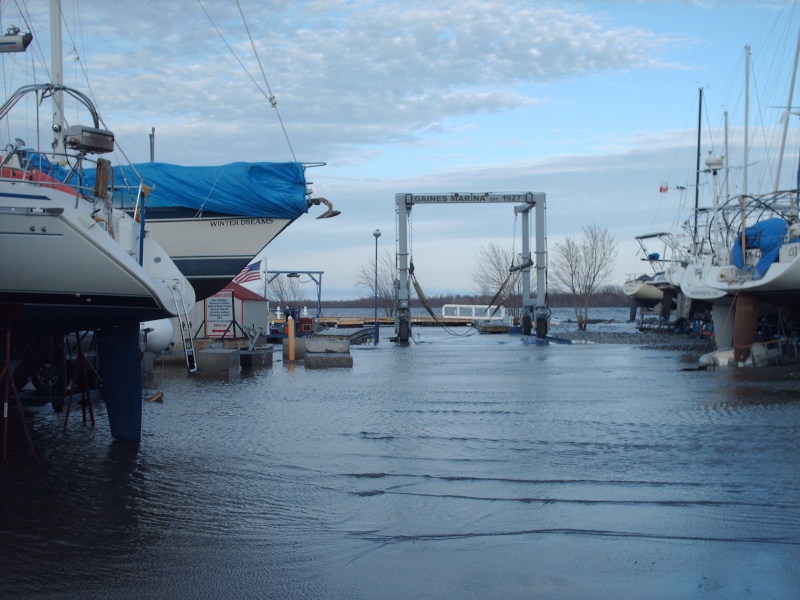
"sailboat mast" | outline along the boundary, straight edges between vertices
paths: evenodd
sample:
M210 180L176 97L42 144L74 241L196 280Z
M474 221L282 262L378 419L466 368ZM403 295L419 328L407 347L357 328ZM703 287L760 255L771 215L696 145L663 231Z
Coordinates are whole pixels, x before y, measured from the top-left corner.
M51 64L51 82L57 86L63 85L63 68L61 22L61 0L50 0ZM64 124L63 107L63 92L59 90L54 92L52 100L53 108L53 115L52 128L54 139L52 144L54 159L56 163L65 164L66 159L62 133Z
M748 183L747 179L748 171L748 154L749 132L749 84L750 62L750 47L748 44L745 48L746 67L745 82L745 110L743 147L744 151L743 160L743 184L742 195L746 197L748 190ZM742 226L744 231L744 222Z
M702 109L703 95L702 86L699 90L698 124L697 131L697 145L696 168L695 198L694 215L693 240L693 248L695 255L698 251L698 238L697 240L698 226L700 170L701 140Z
M774 191L778 192L779 188L780 177L788 128L792 105L793 96L793 92L795 85L798 63L798 59L800 56L800 34L799 32L795 55L791 80L789 90L786 112L784 118L783 130L776 175Z
M745 108L743 156L744 160L743 169L743 188L740 196L741 220L741 246L742 256L746 256L746 222L745 199L747 194L748 184L747 178L748 172L748 151L749 129L749 83L750 61L750 47L748 44L745 48L746 67L745 86Z
M726 109L724 113L724 161L725 183L725 200L729 199L729 172L728 168L729 164L728 160L729 152L729 139L728 135L729 131L728 124L728 113Z

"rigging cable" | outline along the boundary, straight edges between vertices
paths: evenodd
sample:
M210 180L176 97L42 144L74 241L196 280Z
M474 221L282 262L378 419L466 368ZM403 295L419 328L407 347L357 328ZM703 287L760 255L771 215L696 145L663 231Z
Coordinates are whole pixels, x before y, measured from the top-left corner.
M265 73L256 48L254 43L248 26L238 0L236 0L237 5L253 49L253 52L259 65L265 84L269 93L269 102L274 108L288 145L293 158L296 163L296 158L284 124L277 106L277 101L272 93Z
M228 164L225 164L220 171L206 197L201 204L195 216L196 219L202 218L204 207L206 203L211 196L215 189L224 172L227 168Z
M294 162L298 162L285 126L277 106L277 101L271 90L248 26L238 0L236 2L238 8L253 49L254 54L258 63L267 89L267 94L256 80L250 73L225 38L205 8L201 0L196 0L211 24L223 42L236 60L254 84L275 110L279 122Z

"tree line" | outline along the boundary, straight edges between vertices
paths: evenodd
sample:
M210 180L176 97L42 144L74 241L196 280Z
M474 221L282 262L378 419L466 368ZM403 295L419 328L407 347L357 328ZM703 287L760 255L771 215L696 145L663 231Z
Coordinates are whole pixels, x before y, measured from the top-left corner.
M548 279L547 304L551 307L570 307L574 309L579 329L585 329L588 322L588 307L611 307L626 306L630 303L619 285L602 285L609 276L617 254L617 242L609 236L607 228L591 223L583 228L583 236L579 238L566 236L564 241L554 244L548 255ZM492 242L476 250L475 265L470 272L475 294L448 294L428 297L428 307L433 310L447 304L485 305L504 305L512 317L520 317L522 309L522 269L533 267L530 261L523 265L523 258ZM395 257L385 249L377 264L374 259L360 266L356 273L355 286L363 296L349 300L325 301L322 308L371 308L376 305L383 316L393 316L395 308L395 280L397 276ZM295 305L306 301L299 278L278 277L270 283L269 300L281 306ZM411 297L411 307L424 307L419 298Z
M617 256L617 242L608 234L608 229L595 223L583 226L583 236L579 238L566 236L562 242L556 243L548 253L548 281L547 304L552 307L570 306L574 309L579 330L587 329L589 307L624 306L629 303L620 286L603 285L610 275ZM530 258L515 254L493 242L477 249L474 266L470 273L476 291L474 295L454 295L428 298L429 308L446 304L489 304L504 305L514 319L522 316L522 273L524 269L533 267ZM385 316L392 316L394 311L396 270L394 257L385 250L382 259L376 264L374 260L361 266L356 275L356 288L372 294L362 299L366 302L371 297L371 306L377 304ZM412 306L423 306L419 300L412 298Z
M606 285L589 296L589 307L615 307L626 306L630 303L628 297L623 293L622 286L614 285ZM435 308L440 308L446 304L487 305L494 295L487 294L443 294L428 296L429 304ZM373 309L375 302L374 295L345 300L324 300L322 304L324 309L348 308ZM548 306L553 307L574 307L575 301L575 294L555 290L548 293ZM415 296L411 301L412 308L423 308L421 303ZM379 310L388 316L384 305L379 297ZM390 300L393 306L395 297L391 296Z

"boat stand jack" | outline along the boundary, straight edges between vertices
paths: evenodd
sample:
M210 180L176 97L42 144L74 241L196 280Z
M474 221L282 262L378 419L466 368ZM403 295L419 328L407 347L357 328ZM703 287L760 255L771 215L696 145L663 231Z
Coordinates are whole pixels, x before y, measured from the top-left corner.
M10 394L13 392L15 403L17 407L20 420L32 458L36 461L36 455L33 444L27 425L16 385L14 381L10 358L11 348L11 323L14 316L8 315L6 321L6 334L4 360L2 371L0 373L0 380L3 386L3 407L2 430L2 461L6 462L8 448L10 444L9 415Z
M91 426L94 428L96 424L90 394L87 371L87 360L83 352L80 341L80 334L76 332L77 346L77 357L73 362L73 377L70 386L69 402L67 407L64 424L64 429L66 432L73 403L75 388L76 378L80 378L81 405L84 425L86 421L87 406L91 420Z

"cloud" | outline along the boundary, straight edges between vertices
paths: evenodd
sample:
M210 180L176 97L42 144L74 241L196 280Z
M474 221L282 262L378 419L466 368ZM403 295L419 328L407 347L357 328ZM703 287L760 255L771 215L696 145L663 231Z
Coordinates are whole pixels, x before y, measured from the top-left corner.
M677 40L633 27L612 27L608 18L581 5L467 0L454 4L450 2L240 2L258 53L259 66L237 7L231 3L203 2L213 26L198 3L170 3L139 0L121 12L95 0L81 4L81 29L72 31L77 53L86 67L102 112L124 128L130 123L151 123L165 134L168 127L183 135L193 130L172 162L197 162L189 152L213 123L240 123L231 129L248 151L257 148L256 140L270 140L288 155L277 117L266 96L273 94L296 153L333 158L351 151L353 145L414 142L447 129L447 120L472 115L505 113L547 102L547 86L591 74L667 67L660 57ZM214 27L218 28L261 88L260 92L222 42Z

